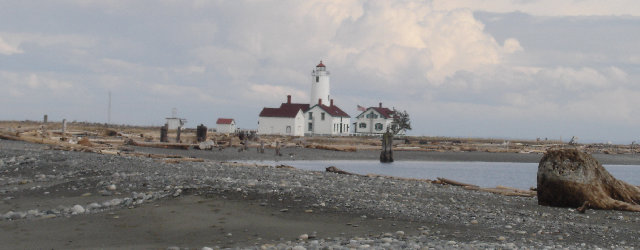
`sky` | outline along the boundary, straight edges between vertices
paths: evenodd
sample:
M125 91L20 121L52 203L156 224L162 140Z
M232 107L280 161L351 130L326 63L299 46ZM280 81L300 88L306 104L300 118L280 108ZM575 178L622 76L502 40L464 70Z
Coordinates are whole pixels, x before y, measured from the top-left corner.
M636 0L435 0L431 1L263 0L206 1L202 0L158 0L148 1L84 0L20 1L0 0L0 120L41 120L45 113L52 120L107 122L109 97L111 91L111 124L162 125L175 108L179 117L188 119L187 128L203 124L214 128L217 117L234 118L240 128L256 129L259 111L264 107L278 107L290 93L294 102L306 103L309 99L312 69L322 60L331 74L331 95L337 105L353 117L358 115L357 106L384 106L408 111L412 121L411 135L518 139L544 138L568 141L573 135L581 142L604 142L623 143L640 142L640 3Z

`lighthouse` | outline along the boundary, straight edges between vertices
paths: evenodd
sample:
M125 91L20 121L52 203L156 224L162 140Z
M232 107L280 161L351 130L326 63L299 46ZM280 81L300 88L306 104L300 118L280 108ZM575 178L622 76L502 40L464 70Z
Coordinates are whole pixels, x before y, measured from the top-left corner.
M312 79L311 91L310 98L310 105L318 104L320 102L326 105L330 103L330 86L329 77L330 73L326 70L326 66L321 61L311 73Z

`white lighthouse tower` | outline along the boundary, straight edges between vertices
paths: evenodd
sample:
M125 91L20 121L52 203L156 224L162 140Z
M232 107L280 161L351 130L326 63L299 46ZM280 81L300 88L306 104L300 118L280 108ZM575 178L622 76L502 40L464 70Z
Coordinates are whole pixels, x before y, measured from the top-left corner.
M329 77L330 73L326 70L326 66L321 61L312 72L312 82L310 99L310 103L312 106L316 104L321 100L321 103L327 105L330 103L330 88Z

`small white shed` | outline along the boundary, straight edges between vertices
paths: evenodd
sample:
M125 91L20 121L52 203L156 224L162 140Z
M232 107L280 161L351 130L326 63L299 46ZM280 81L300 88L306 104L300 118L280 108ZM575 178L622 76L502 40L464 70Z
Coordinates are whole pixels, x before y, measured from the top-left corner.
M235 133L236 129L236 124L234 120L235 119L227 118L218 118L217 122L216 123L217 126L216 131L219 133Z
M173 117L169 118L166 118L166 122L168 125L168 129L171 130L175 130L179 127L183 127L186 122L186 119L180 118Z

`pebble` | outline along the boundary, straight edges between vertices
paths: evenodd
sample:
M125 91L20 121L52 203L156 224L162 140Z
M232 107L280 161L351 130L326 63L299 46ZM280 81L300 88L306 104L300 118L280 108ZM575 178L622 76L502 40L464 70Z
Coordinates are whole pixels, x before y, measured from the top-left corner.
M41 217L41 218L46 219L54 218L58 216L55 214L46 214L42 216Z
M116 185L114 184L112 184L108 186L107 189L107 190L111 191L115 191L116 189Z
M98 191L99 194L103 196L111 196L112 194L112 192L105 190L102 190Z
M181 195L182 191L182 189L178 189L174 191L176 192L173 193L173 197L176 197Z
M90 210L94 210L100 208L101 206L101 205L95 202L93 203L92 203L88 205L87 205L86 209Z
M72 214L81 214L85 212L85 208L84 208L80 205L75 205L71 208Z
M309 239L309 235L307 234L302 234L297 238L300 240L305 240Z

